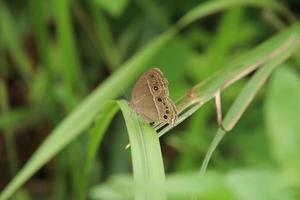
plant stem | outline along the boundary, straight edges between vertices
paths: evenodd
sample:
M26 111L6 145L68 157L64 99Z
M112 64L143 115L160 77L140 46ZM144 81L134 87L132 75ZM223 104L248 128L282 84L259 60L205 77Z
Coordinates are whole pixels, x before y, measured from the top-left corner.
M9 165L11 176L14 176L17 172L19 168L18 156L17 155L16 148L15 139L13 131L9 128L5 128L7 129L3 130L4 134L5 144L7 150L7 154ZM6 115L4 114L9 111L9 107L7 97L7 92L5 84L3 79L1 77L0 79L0 108L2 112L1 113L2 115Z
M299 35L294 34L294 32L290 32L288 37L283 38L275 37L247 54L245 56L255 53L257 50L261 50L263 52L255 58L252 62L244 63L242 61L236 61L229 67L210 78L200 83L195 86L184 96L178 101L177 106L178 111L179 115L177 122L173 125L159 124L156 129L163 127L159 132L159 136L163 135L167 132L186 119L200 108L204 104L213 98L214 98L218 91L222 91L239 80L255 70L267 62L276 57L285 51L293 45L297 44L299 41ZM276 47L270 49L268 43L276 42Z

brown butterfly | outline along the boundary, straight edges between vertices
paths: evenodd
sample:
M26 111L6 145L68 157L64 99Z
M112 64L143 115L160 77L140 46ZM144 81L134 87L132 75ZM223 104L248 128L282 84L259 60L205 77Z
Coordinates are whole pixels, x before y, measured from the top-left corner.
M165 122L174 125L177 119L177 112L176 107L173 101L169 97L168 81L164 77L162 72L157 68L152 68L146 72L139 78L134 87L132 91L132 97L130 103L131 108L143 118L148 123L152 122L159 123Z

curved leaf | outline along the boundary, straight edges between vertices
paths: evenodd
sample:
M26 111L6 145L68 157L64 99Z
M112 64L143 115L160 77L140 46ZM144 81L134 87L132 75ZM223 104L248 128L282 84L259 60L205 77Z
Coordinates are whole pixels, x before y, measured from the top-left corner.
M133 168L134 180L137 185L142 184L147 182L156 185L163 185L165 180L164 168L158 136L154 129L147 124L140 121L139 118L135 112L133 112L126 101L118 101L120 106L126 123L128 133L131 146L131 151ZM156 193L150 192L147 190L141 190L135 194L136 199L166 199L164 193L158 192Z

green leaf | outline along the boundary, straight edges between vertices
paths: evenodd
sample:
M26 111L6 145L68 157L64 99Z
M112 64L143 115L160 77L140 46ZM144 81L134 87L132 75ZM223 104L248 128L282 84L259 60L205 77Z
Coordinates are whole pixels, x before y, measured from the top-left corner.
M276 200L282 200L297 199L293 197L292 199L295 188L290 181L286 180L278 171L268 170L260 170L255 169L251 170L235 170L226 175L226 181L228 186L238 199L247 200L265 200L269 199Z
M176 174L167 176L166 183L164 188L167 192L169 199L200 199L217 200L215 199L230 200L235 199L231 191L229 190L224 181L224 176L221 174L213 172L209 172L204 176L200 176L194 173Z
M99 12L99 10L94 4L90 4L89 12L92 13L92 19L94 24L94 28L95 34L91 31L89 31L91 36L90 36L93 40L95 44L95 45L107 66L111 71L114 71L118 66L119 68L120 60L119 50L115 42L115 38L112 33L111 27L109 21L105 16L103 13ZM89 22L82 22L86 24ZM88 32L89 28L87 28Z
M62 68L62 73L64 81L66 91L73 95L68 97L74 98L75 94L75 91L81 95L86 89L86 84L83 75L79 60L78 52L77 51L75 37L71 21L70 6L70 0L54 0L53 5L56 11L54 16L56 17L57 29L58 49L61 63L60 61L59 65L61 70ZM66 107L73 108L69 100L66 103Z
M280 9L280 5L273 1L269 1L251 0L224 0L219 1L215 0L216 1L208 1L204 3L197 6L187 14L178 21L178 26L180 27L184 27L195 21L197 19L207 15L207 13L211 13L209 14L215 13L219 11L224 10L235 7L247 5L250 6L265 7L275 9Z
M134 184L130 176L120 175L111 177L108 181L103 184L96 186L91 190L90 197L93 199L132 199L134 192L142 190L146 190L150 193L164 192L168 194L168 199L211 199L211 200L215 199L230 200L235 199L232 193L228 188L224 180L224 176L216 173L208 173L206 176L202 177L194 173L188 173L184 174L179 174L171 175L167 176L166 182L162 186L149 183L150 182L145 182L141 184Z
M86 154L86 159L84 163L82 178L81 182L82 186L79 188L82 190L80 194L80 199L85 199L86 193L85 194L87 185L88 186L92 169L93 164L97 154L100 144L107 129L109 125L119 108L116 102L112 101L113 102L108 102L106 106L103 108L103 112L101 112L99 116L97 116L95 120L95 124L92 128L88 139L88 143L87 147L88 147Z
M274 157L282 167L283 167L287 170L292 170L300 176L299 170L300 164L299 152L300 150L300 125L299 121L300 107L300 80L298 75L297 77L297 72L289 68L280 68L274 75L270 84L270 89L267 95L265 106L265 110L266 124L271 145L271 150Z
M16 66L24 80L25 80L28 84L31 79L33 75L33 72L32 67L30 61L22 47L22 42L20 36L18 35L18 31L13 19L9 10L4 2L0 1L0 25L1 35L0 33L1 38L1 42L3 41L5 49L6 48L7 48L17 65Z
M105 11L111 15L115 17L119 17L123 12L125 8L128 3L128 0L94 0L96 5L98 6Z
M299 40L295 41L291 40L289 45L285 45L284 51L272 60L271 60L261 67L251 79L244 88L240 94L236 99L226 115L223 122L225 129L231 130L236 124L246 110L250 103L252 102L258 91L263 85L267 79L271 74L275 68L283 62L299 48ZM208 163L214 151L225 135L226 132L223 129L219 128L214 139L213 140L205 157L203 163L201 167L200 173L203 174L205 173Z
M177 103L177 108L181 114L178 119L178 123L182 122L196 111L203 105L215 97L217 92L225 89L230 86L237 81L244 77L258 68L271 61L275 58L280 56L281 54L285 54L286 51L295 51L295 48L299 48L300 28L300 24L296 22L296 24L288 28L264 42L259 45L248 52L238 57L226 66L225 66L223 70L204 80L200 82L196 85L179 100L181 101ZM159 136L163 135L174 127L169 125L162 128L159 132Z
M205 176L200 176L194 173L177 174L167 176L164 187L157 187L148 184L134 185L130 176L123 175L113 176L105 183L94 187L91 191L90 196L93 199L129 199L133 197L133 192L144 187L153 192L162 191L166 191L169 199L209 199L213 200L217 199L226 200L238 199L245 200L266 200L270 199L279 200L284 200L297 199L297 185L284 177L281 173L275 170L265 169L237 169L229 172L223 175L209 171Z
M136 184L142 184L146 182L157 185L163 185L165 180L164 168L158 136L154 129L147 124L140 121L138 115L134 112L131 109L126 101L118 101L119 105L121 108L126 124L130 142L131 146L132 163L133 167L134 180ZM159 192L155 193L144 190L140 190L135 195L136 199L166 199L164 193Z
M36 122L37 120L41 118L41 114L37 112L32 112L34 111L24 108L17 108L19 109L10 110L0 115L0 129L9 129L13 130L23 125L31 125L31 124Z

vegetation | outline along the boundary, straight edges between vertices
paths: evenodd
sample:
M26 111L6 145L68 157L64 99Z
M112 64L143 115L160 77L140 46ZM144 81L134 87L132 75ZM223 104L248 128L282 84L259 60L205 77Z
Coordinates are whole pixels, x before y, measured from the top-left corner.
M159 1L144 0L138 1L120 0L112 1L104 0L82 1L77 0L29 1L0 1L0 171L0 199L208 199L300 199L300 181L300 125L298 116L300 112L300 79L299 75L300 23L298 22L300 5L296 0L284 1L267 0ZM175 127L164 123L154 127L139 120L139 116L131 110L128 104L131 89L138 76L151 67L159 67L164 73L169 82L170 96L175 101L180 114ZM216 110L213 100L222 95L223 128L218 126ZM131 147L124 150L129 141Z

